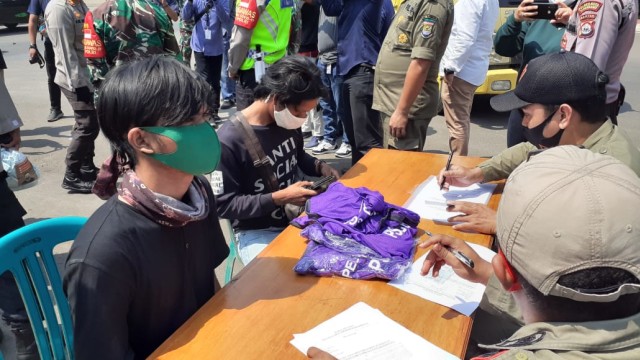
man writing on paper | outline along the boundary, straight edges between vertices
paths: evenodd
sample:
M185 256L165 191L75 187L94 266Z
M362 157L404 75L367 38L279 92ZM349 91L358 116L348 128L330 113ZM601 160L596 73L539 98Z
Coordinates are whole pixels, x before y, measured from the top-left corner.
M573 146L561 146L532 157L512 173L506 185L498 211L497 238L499 252L490 263L481 259L464 241L452 237L436 235L420 247L434 246L423 265L423 275L431 270L436 277L445 262L460 276L474 282L488 283L490 278L497 279L504 289L510 292L526 324L508 339L497 344L481 346L494 352L490 359L553 359L564 358L633 359L640 358L640 234L636 228L640 222L634 211L640 206L640 180L628 166L613 158ZM465 266L447 250L446 246L464 253L475 262L474 270Z
M485 283L495 277L510 293L523 315L525 324L508 339L492 345L481 345L492 353L472 359L635 359L640 358L640 220L634 211L640 207L640 179L624 164L613 158L573 146L561 146L534 156L512 173L505 187L498 213L497 237L499 252L491 262L484 261L464 240L437 234L419 247L434 247L423 263L423 276L430 272L437 277L442 266L447 263L461 277L473 282ZM462 263L446 247L460 251L475 262L473 270ZM307 354L314 359L330 359L327 354L312 347Z
M439 181L445 176L445 188L451 186L466 186L476 183L505 179L516 167L527 159L530 153L558 145L579 145L594 152L612 156L630 167L636 174L640 175L640 153L633 143L606 117L606 90L607 78L589 58L579 54L568 52L547 55L534 59L523 69L521 78L515 90L492 98L491 105L496 111L508 111L519 108L523 115L523 124L528 142L516 145L471 169L454 165L447 171L441 171ZM486 206L461 202L451 202L449 210L466 214L450 218L450 222L462 222L453 229L464 231L474 231L491 234L495 233L495 212Z

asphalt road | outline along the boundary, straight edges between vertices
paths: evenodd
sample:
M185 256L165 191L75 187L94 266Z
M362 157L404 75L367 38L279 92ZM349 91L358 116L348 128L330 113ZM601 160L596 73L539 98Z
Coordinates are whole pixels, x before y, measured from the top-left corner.
M70 132L74 122L71 109L66 99L62 96L62 107L65 117L57 122L49 123L45 120L49 110L49 104L45 70L27 62L28 40L26 26L22 25L12 32L0 25L0 45L8 68L5 72L5 82L24 123L22 130L22 145L21 149L40 170L41 178L35 186L15 192L18 198L27 211L25 219L27 223L47 218L72 215L81 216L90 216L103 202L94 195L69 194L60 187L65 169L64 160L67 147L70 141ZM491 111L486 98L477 98L473 108L472 117L470 156L491 156L506 148L506 127L507 115ZM627 98L619 118L620 127L626 132L631 139L640 139L640 117L637 112L640 107L640 44L636 43L627 62L622 78L627 90ZM432 120L427 139L425 151L439 153L448 153L448 134L443 117L439 116ZM96 140L96 155L95 161L98 166L109 154L109 147L105 139L101 136ZM351 161L335 159L332 155L322 156L331 163L340 168L346 169ZM59 260L63 261L66 248L61 246ZM101 2L93 0L88 2L89 7L93 8ZM38 40L39 48L43 48L42 42ZM229 113L222 112L223 118Z

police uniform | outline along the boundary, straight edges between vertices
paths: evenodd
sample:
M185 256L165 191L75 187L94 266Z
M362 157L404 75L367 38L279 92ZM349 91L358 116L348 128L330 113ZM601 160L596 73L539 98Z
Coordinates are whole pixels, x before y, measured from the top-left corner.
M451 0L405 0L401 5L385 38L377 60L374 82L373 108L381 113L384 133L384 147L391 146L398 149L423 149L428 123L437 113L439 94L437 79L440 60L444 54L453 22L453 4ZM427 79L410 109L405 139L392 138L389 131L389 120L396 108L403 90L406 74L412 58L422 59L431 61Z
M230 48L228 53L229 63L228 71L230 75L238 75L236 86L236 107L239 112L253 103L253 90L257 84L254 71L255 61L253 57L259 44L261 50L264 54L264 62L267 66L272 64L286 55L291 39L297 39L297 30L292 22L298 21L299 12L295 6L295 0L236 0L236 15L233 28L231 33Z
M640 359L640 313L626 318L610 320L575 323L550 323L540 322L527 325L518 330L508 339L493 345L480 345L493 351L485 355L472 358L472 360L528 360L565 359L569 360L590 359L606 359L611 360Z
M565 34L561 42L562 48L568 51L574 51L590 58L602 71L608 75L610 80L606 87L607 93L607 103L609 107L615 106L615 112L608 111L614 122L617 109L616 103L620 92L620 76L634 41L636 24L638 16L638 5L637 0L581 0L577 3L567 26Z

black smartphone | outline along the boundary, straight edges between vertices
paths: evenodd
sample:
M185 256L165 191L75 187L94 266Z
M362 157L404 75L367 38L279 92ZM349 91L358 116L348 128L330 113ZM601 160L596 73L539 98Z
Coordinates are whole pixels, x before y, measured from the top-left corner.
M328 185L336 180L334 176L330 175L322 178L314 182L312 185L308 186L308 189L316 191L316 190L320 190L324 191Z
M538 2L534 1L531 5L538 6L537 11L537 15L530 17L536 19L544 19L548 20L555 19L555 14L558 9L558 5L554 3L542 2Z

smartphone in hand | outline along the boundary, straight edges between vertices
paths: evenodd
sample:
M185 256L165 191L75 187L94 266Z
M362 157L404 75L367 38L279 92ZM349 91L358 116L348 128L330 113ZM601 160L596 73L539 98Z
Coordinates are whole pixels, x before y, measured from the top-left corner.
M336 180L336 178L332 175L321 178L317 181L316 181L311 185L307 187L308 189L321 192L325 190L328 186L330 184Z
M558 9L558 5L554 3L550 3L545 1L534 1L531 5L537 6L537 13L535 16L531 16L531 18L536 19L543 19L550 20L555 19L555 14Z

